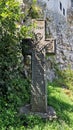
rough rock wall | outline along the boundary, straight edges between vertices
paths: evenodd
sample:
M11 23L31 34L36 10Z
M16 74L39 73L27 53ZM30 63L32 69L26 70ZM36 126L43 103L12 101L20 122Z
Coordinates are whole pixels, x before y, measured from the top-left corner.
M41 5L41 6L43 10L44 14L44 18L47 22L47 27L46 29L47 33L47 37L50 37L51 34L51 37L56 38L56 55L54 56L49 56L47 59L47 79L51 80L52 82L52 80L55 76L54 70L54 66L52 64L53 62L57 63L57 64L61 71L62 70L68 68L66 67L71 67L72 70L73 68L73 9L69 9L68 12L68 17L67 22L65 18L56 12L51 11L46 8L47 7L45 1L41 2L38 3ZM48 67L49 65L49 69Z

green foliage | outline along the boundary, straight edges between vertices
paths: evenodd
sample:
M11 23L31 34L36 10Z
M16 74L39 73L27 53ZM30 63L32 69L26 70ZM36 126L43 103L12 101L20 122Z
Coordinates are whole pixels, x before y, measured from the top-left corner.
M19 115L19 108L20 106L30 102L30 83L28 79L24 79L24 75L22 74L24 65L23 62L22 52L20 43L22 38L25 38L31 36L32 38L32 34L30 30L32 29L32 25L31 24L27 24L26 25L27 21L26 19L30 19L29 18L25 18L25 16L27 17L31 17L31 13L30 6L27 10L26 8L27 15L24 13L25 14L21 14L20 6L18 2L15 1L17 0L0 0L0 114L0 130L13 130L17 129L21 130L25 129L25 128L22 121L20 116ZM25 20L26 21L22 27L21 24L21 19L24 18ZM32 120L34 119L29 118ZM32 121L27 120L30 122ZM28 15L29 13L29 16L26 16ZM33 4L35 3L34 1ZM33 12L34 14L34 11Z
M38 19L41 15L41 10L39 6L37 5L37 1L36 0L32 0L30 3L29 0L26 2L25 1L23 2L27 5L26 6L24 10L26 12L22 14L23 20L23 25L22 25L20 30L22 38L25 38L23 37L28 38L32 38L33 36L33 29L34 25L32 23L32 19Z
M61 88L61 86L54 81L53 83L49 83L48 86L48 105L49 105L53 106L55 110L57 113L57 120L47 121L42 120L41 118L36 116L30 115L28 116L24 115L18 116L17 111L16 109L15 111L15 107L14 104L16 103L12 104L12 103L10 104L5 101L1 99L0 103L2 103L1 109L0 110L2 111L2 115L0 115L1 119L0 117L0 122L1 130L6 130L6 127L9 130L72 130L73 126L73 118L72 114L73 110L73 94L71 98L67 93L66 95L65 91L66 89Z
M58 79L55 79L57 83L58 84L62 87L65 87L69 89L73 90L73 70L69 68L65 69L67 70L62 70L60 71L57 66L56 71L56 73L58 77Z
M69 69L66 70L62 72L62 76L64 80L64 84L70 89L73 90L73 70Z
M20 120L17 116L17 109L20 105L25 104L29 102L29 89L30 83L26 80L24 78L21 73L23 70L22 58L22 53L20 45L20 39L21 41L20 34L20 27L19 29L18 24L20 21L20 8L18 2L15 2L15 0L1 0L0 3L0 113L1 111L0 118L0 129L4 129L5 130L11 126L16 126L20 124Z
M16 26L16 22L18 21L20 13L19 12L19 7L18 2L17 4L14 0L10 1L6 0L7 1L1 0L0 3L0 88L3 96L7 94L7 90L11 83L12 78L14 78L14 77L17 73L17 69L20 63L19 62L18 57L20 57L20 53L19 44L18 30Z
M28 5L26 11L27 13L24 15L28 14L26 15L32 18L32 19L37 18L39 18L41 16L39 12L41 12L41 8L37 5L37 0L33 0L29 2L29 0L26 2L24 0L24 3L28 3Z
M45 122L39 117L30 115L28 116L19 115L19 107L25 105L25 104L30 102L30 83L28 79L24 79L23 74L22 76L23 67L22 60L23 58L20 44L21 38L32 36L32 34L30 30L32 30L32 26L28 24L23 26L19 28L19 24L21 20L19 4L13 0L0 0L0 130L48 130L72 130L73 126L73 118L72 114L73 110L73 91L72 93L73 87L73 72L70 70L61 72L57 70L57 74L58 72L59 79L54 81L53 83L49 83L48 88L48 104L54 107L57 113L58 119L54 121L49 121ZM27 17L31 17L34 18L36 14L37 17L37 8L34 6L36 2L34 1L31 10L29 7L27 13L28 14L30 15ZM65 89L61 87L66 85L68 88L72 89L70 90L66 89ZM24 13L24 17L26 21L27 21L25 17L27 15L25 14Z
M31 9L29 11L30 18L31 16L34 20L34 18L39 18L40 16L39 11L40 13L40 8L34 4L31 6Z
M61 84L58 84L55 80L53 83L49 83L48 88L48 104L54 107L57 113L58 122L56 123L59 123L59 129L65 129L63 130L68 129L72 129L73 128L73 124L72 121L73 123L73 118L72 114L73 110L73 93L72 95L73 91L70 90L66 88L63 88L59 85Z
M19 116L19 107L23 105L23 104L26 105L24 104L29 103L29 97L30 99L29 94L29 84L26 80L24 81L21 79L16 79L12 81L13 87L12 89L12 86L11 86L8 92L8 96L6 98L2 97L0 97L0 113L1 111L0 118L0 129L4 128L4 130L8 129L9 128L10 130L10 127L13 128L11 127L15 128L23 126L23 122Z

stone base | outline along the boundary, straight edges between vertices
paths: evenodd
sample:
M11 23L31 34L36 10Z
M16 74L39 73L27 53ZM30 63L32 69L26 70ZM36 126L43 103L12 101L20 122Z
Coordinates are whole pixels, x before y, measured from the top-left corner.
M30 104L27 105L20 108L20 114L24 114L29 115L30 114L39 116L44 119L49 119L50 120L57 119L56 113L53 107L49 106L47 108L47 112L46 113L36 112L32 112L30 105Z

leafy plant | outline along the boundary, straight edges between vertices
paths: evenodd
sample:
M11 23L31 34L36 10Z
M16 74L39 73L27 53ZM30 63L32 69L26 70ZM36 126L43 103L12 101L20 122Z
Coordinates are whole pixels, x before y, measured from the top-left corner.
M24 129L23 123L18 115L20 115L19 114L18 110L20 106L30 102L30 81L27 79L25 79L23 74L22 74L24 67L22 52L22 49L20 44L22 40L22 38L25 38L29 36L29 35L32 36L31 31L30 31L32 27L31 24L29 25L26 24L26 21L21 27L21 22L23 18L27 21L25 17L30 17L23 14L22 14L19 3L14 0L1 0L0 3L0 113L1 111L0 118L0 129L2 130L6 130L6 129L10 130L14 129ZM28 9L27 14L28 16L28 12L31 14L29 7L30 8L28 5Z

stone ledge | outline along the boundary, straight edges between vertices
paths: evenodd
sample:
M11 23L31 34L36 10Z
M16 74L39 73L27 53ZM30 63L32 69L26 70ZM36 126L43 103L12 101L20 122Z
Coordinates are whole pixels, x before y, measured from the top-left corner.
M41 118L50 120L57 119L57 116L55 111L53 107L52 106L48 106L47 108L47 112L43 113L39 112L32 112L30 104L27 105L22 107L21 107L19 111L20 113L20 114L33 115L40 116Z

